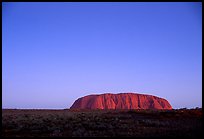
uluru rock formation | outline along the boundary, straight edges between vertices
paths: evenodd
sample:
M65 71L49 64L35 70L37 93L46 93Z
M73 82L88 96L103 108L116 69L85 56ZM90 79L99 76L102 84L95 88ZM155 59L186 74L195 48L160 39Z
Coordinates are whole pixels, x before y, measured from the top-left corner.
M157 97L152 95L141 94L135 93L121 93L117 94L105 93L107 94L94 95L90 95L82 97L76 100L72 106L71 105L70 109L172 109L172 107L168 101L166 99Z

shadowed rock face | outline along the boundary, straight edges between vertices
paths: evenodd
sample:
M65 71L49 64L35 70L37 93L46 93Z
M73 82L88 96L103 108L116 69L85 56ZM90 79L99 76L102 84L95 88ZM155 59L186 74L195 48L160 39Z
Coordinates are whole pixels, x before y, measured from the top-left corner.
M115 94L105 93L107 94L95 95L90 95L82 97L76 100L72 106L71 105L70 109L172 109L172 107L167 100L155 96L149 95L140 94L132 93L125 93Z

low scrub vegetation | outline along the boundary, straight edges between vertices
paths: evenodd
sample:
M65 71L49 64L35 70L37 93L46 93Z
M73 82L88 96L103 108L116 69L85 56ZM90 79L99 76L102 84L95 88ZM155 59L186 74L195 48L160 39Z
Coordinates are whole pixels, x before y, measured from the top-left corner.
M166 110L68 110L20 110L2 109L2 136L7 137L196 137L200 137L202 134L202 109L197 108L195 109L188 109Z

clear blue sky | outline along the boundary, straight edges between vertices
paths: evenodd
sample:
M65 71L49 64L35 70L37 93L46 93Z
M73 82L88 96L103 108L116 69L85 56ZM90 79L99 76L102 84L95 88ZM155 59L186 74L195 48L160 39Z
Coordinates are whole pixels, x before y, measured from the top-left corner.
M174 108L183 108L202 107L202 3L156 3L78 3L4 3L2 5L2 67L2 108L69 108L76 99L85 95L107 93L134 92L155 95L161 97L166 98Z

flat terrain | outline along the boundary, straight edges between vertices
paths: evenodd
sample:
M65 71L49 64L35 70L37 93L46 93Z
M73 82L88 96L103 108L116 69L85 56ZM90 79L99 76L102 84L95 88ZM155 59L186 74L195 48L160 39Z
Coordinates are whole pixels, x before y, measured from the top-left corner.
M168 110L69 110L34 110L2 109L2 136L7 137L74 137L114 137L112 136L121 137L186 137L191 137L196 138L202 136L202 109L190 109Z

